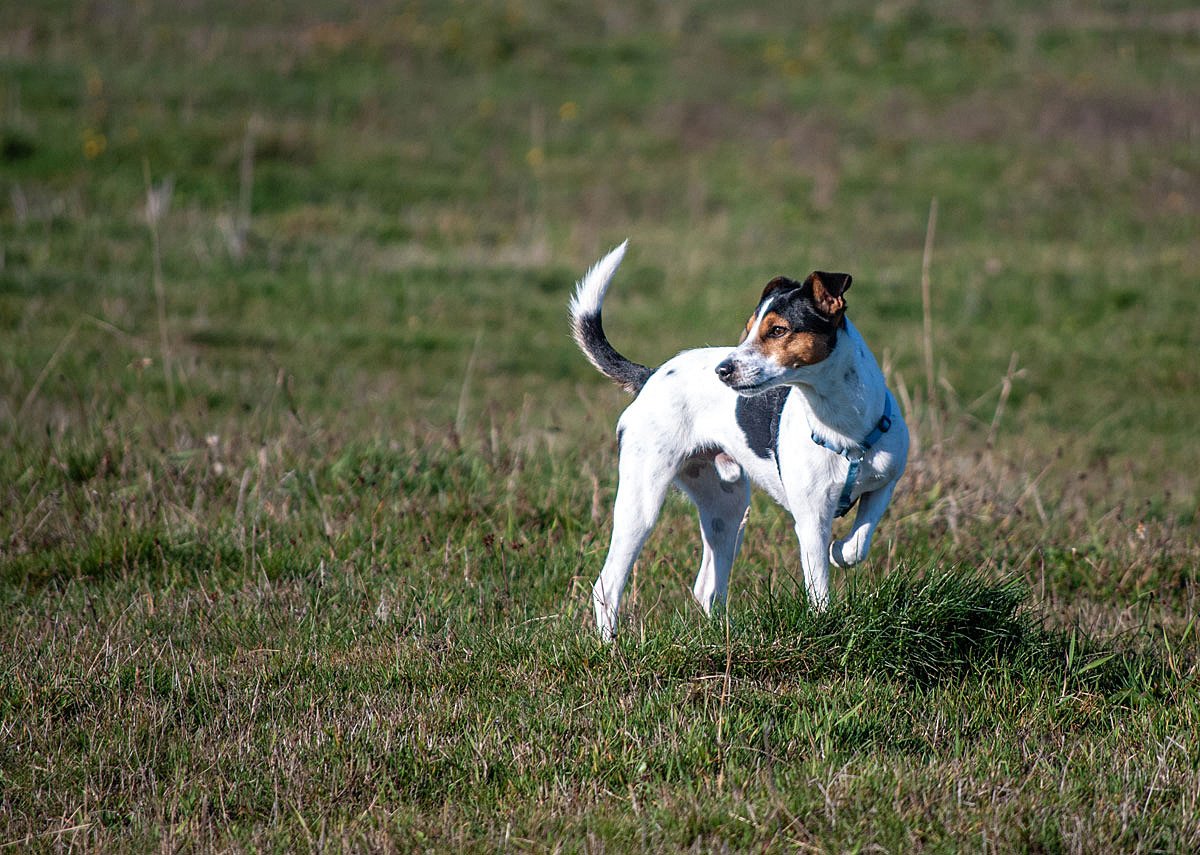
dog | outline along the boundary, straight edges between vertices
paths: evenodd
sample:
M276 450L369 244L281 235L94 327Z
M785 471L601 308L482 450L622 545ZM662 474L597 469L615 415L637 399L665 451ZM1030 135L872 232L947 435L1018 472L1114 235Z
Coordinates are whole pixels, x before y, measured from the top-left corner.
M793 515L808 601L819 610L828 604L830 562L844 568L863 560L908 459L909 434L897 404L863 338L846 317L845 295L853 278L847 274L816 271L801 283L779 275L767 284L737 346L685 350L655 369L630 361L615 350L603 332L602 300L628 246L628 239L595 264L577 284L569 309L574 340L598 370L636 396L618 420L619 465L610 548L592 593L599 634L606 643L615 637L622 590L672 483L690 497L699 511L703 555L692 593L707 615L725 603L732 564L739 550L749 510L751 481ZM858 504L853 528L844 539L831 543L833 520Z

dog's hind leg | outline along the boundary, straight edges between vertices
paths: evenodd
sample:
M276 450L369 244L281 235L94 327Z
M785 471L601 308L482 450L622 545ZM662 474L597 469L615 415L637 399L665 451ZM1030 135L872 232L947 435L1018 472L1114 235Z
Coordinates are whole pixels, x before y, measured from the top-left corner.
M613 515L613 528L610 546L603 568L593 587L593 603L599 632L603 641L610 642L616 632L618 610L622 593L631 569L655 523L678 464L678 460L670 460L647 455L627 437L619 460L619 480Z
M739 469L725 473L736 475L731 481L724 478L711 458L700 456L686 460L674 482L692 499L698 508L703 546L702 562L693 589L694 596L707 615L725 602L731 568L739 550L750 501L750 487L747 477Z
M839 567L849 567L863 560L867 556L874 532L888 506L897 481L894 480L878 490L864 494L860 498L853 528L845 539L834 541L830 546L829 554L831 562Z

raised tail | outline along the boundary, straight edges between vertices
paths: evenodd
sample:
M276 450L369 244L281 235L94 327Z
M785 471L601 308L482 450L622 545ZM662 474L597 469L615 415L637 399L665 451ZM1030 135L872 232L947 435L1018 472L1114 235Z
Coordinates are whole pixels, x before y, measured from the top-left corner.
M573 337L584 354L597 369L635 396L653 372L649 367L628 360L614 349L605 336L601 318L602 302L609 284L623 258L628 244L627 239L594 265L578 284L569 305Z

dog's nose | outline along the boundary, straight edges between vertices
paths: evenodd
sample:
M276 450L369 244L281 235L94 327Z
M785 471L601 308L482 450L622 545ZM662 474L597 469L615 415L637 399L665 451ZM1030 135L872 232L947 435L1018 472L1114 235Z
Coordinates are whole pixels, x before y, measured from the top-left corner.
M720 379L724 381L728 380L733 375L735 368L731 359L726 359L717 365L715 370Z

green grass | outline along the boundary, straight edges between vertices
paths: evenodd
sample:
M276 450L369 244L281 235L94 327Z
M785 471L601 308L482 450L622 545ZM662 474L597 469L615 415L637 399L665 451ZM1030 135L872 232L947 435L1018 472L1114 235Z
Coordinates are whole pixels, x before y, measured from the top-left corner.
M964 8L948 4L565 4L542 1L402 5L166 3L136 5L9 4L0 15L0 848L27 850L717 851L1188 852L1200 847L1198 642L1200 407L1195 310L1200 43L1187 4ZM693 511L674 495L630 582L617 645L595 641L589 591L605 552L615 481L614 423L624 400L570 344L564 310L574 279L624 236L634 240L607 304L606 329L629 357L655 364L684 347L733 341L766 279L821 268L854 273L848 309L886 369L917 442L870 561L835 578L829 611L806 609L789 519L757 495L726 614L705 620L688 595L699 556ZM931 198L939 207L931 270L934 389L926 384L920 275ZM162 255L158 297L146 177L165 206L153 223Z

